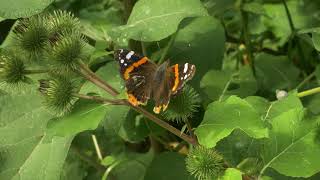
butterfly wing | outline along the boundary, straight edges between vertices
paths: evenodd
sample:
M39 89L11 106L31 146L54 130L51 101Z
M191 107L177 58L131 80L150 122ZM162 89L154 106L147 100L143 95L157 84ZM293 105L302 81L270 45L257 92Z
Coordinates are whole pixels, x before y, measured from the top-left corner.
M176 65L171 66L171 68L174 74L174 78L170 80L174 83L172 83L172 89L171 87L172 94L176 94L180 89L182 89L185 83L193 78L194 75L196 70L195 65L187 63L183 64L185 65L174 64Z
M167 107L169 103L171 95L172 95L176 94L179 90L183 88L184 84L194 76L195 70L196 70L194 65L187 63L183 65L176 64L170 67L166 61L165 63L158 68L155 74L153 83L152 88L152 96L155 102L155 106L153 110L156 113L160 113L161 109L166 110ZM162 67L166 67L166 71L164 72Z
M125 85L127 90L128 100L132 105L136 106L140 104L146 104L150 97L151 91L151 84L153 76L157 66L153 63L146 57L141 56L132 51L127 50L123 49L118 49L120 50L115 51L115 58L118 62L120 67L120 73L125 82Z

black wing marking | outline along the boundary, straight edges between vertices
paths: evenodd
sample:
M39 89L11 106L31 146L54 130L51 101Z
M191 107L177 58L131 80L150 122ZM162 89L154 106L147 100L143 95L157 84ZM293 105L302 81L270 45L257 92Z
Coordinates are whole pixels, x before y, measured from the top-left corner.
M141 56L133 51L122 49L120 49L115 52L115 58L118 62L120 67L120 72L122 76L125 81L125 85L127 90L128 100L132 105L136 106L140 104L146 104L148 99L150 98L151 90L151 84L153 76L157 66L153 63L146 57Z
M195 65L187 63L183 64L185 65L180 65L176 64L171 67L173 71L175 77L170 80L174 83L172 83L172 89L171 87L172 94L176 94L180 89L182 89L185 83L193 78L194 75L196 70Z

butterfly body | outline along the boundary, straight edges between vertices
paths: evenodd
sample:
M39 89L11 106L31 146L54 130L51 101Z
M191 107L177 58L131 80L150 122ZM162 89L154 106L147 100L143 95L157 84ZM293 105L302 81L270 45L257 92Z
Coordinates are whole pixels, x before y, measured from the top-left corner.
M146 57L141 56L132 51L127 50L123 49L118 49L120 50L115 51L115 58L118 62L120 67L120 71L121 75L125 82L125 85L127 90L128 100L132 105L136 106L142 104L146 104L151 97L155 102L154 112L158 114L161 110L165 111L170 101L170 97L178 92L184 85L186 81L190 80L193 76L195 72L195 66L191 64L185 63L184 65L180 65L176 64L171 67L168 61L167 61L160 65L155 64Z

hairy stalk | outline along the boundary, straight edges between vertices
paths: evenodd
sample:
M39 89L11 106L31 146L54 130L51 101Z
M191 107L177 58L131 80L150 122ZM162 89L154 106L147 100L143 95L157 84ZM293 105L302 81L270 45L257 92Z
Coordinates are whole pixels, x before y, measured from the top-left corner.
M313 72L306 77L296 88L296 89L300 89L302 87L313 78L316 74L315 70L314 72Z
M91 134L92 138L95 148L97 155L100 161L104 160L103 159L101 151L97 140L95 135L93 133L92 136Z
M254 58L252 50L252 44L250 39L249 28L249 21L248 13L243 10L242 8L243 4L244 6L245 0L242 0L241 3L241 16L243 24L243 28L242 32L244 41L246 46L246 51L248 56L248 60L250 64L252 71L255 77L256 73L255 68Z
M285 9L288 21L290 26L291 32L292 33L291 36L290 41L293 41L295 39L296 33L296 29L294 25L292 17L286 2L285 0L282 0L283 5ZM301 62L302 60L301 64L304 69L306 68L306 64L305 59L306 59L304 53L302 49L302 46L299 40L297 40L297 45L299 55L300 53ZM292 45L288 44L290 45L289 48Z
M292 33L293 32L295 32L295 27L293 23L292 17L288 8L287 4L285 0L282 0L283 5L284 5L287 16Z
M72 146L71 145L70 150L73 152L78 155L80 159L86 162L87 162L87 164L95 168L102 173L103 172L104 172L106 168L100 164L96 161L92 159L84 153L80 151L77 147Z
M111 86L105 82L93 72L90 69L87 65L82 62L80 62L80 68L81 66L80 74L88 80L92 82L109 93L113 96L116 96L120 93Z
M50 70L42 70L38 69L40 70L25 70L24 73L29 75L32 74L41 74L50 72Z
M191 137L196 138L196 136L194 134L191 123L189 120L186 120L186 124L189 132L191 136Z
M318 87L304 91L301 92L296 95L299 97L299 98L311 95L318 93L320 93L320 87Z
M141 41L141 47L143 55L143 56L147 56L147 51L145 43Z
M170 39L161 56L160 60L158 62L158 64L164 63L162 62L164 61L169 50L173 44L177 35L178 32L175 32L175 33L171 35Z
M124 100L115 99L115 100L103 98L98 96L91 96L82 94L74 93L73 92L73 96L83 99L91 100L101 103L105 104L120 105L124 105L126 104L122 101Z
M191 144L196 145L198 144L197 139L194 138L189 136L184 133L181 134L180 130L177 129L159 118L153 114L138 106L134 106L130 104L127 100L119 100L120 104L129 106L136 111L142 114L149 119L160 126L184 140ZM112 87L93 72L88 68L88 66L81 62L80 65L81 70L79 71L82 76L99 87L103 89L109 93L113 96L116 96L120 93ZM94 97L99 101L97 102L105 102L106 100L103 98ZM82 98L91 98L95 96L93 96L89 97L85 95L81 95ZM109 103L110 101L111 100L107 100Z

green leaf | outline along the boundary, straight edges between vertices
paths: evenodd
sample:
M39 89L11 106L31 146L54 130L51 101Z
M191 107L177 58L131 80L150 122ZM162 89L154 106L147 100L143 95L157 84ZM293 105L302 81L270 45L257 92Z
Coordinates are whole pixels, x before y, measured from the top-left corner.
M33 16L31 15L37 14L41 12L49 5L54 1L52 0L18 0L12 1L0 0L0 8L1 6L0 12L0 16L4 18L10 19L14 19L19 18Z
M251 68L248 66L245 66L241 67L238 73L239 75L234 77L232 83L229 87L228 92L229 94L236 95L242 98L252 95L257 91L257 83L255 78L253 75Z
M222 176L221 180L242 180L242 175L241 171L238 170L234 168L230 168L226 169L226 170L223 177Z
M215 100L222 99L223 97L227 92L228 87L230 84L232 80L232 73L228 71L224 71L212 70L205 74L200 83L200 86L205 93L206 93L207 97L211 99L211 100Z
M118 64L114 61L110 62L108 62L105 66L101 67L98 71L95 72L97 76L98 76L105 81L110 85L117 90L121 92L124 91L123 81L122 80L120 76ZM83 86L80 91L81 95L82 94L94 93L106 98L115 98L102 89L89 81L87 81Z
M254 2L250 2L252 3L245 3L242 8L243 8L244 11L259 15L266 15L266 12L262 4L263 3Z
M140 115L132 110L127 114L127 115L120 129L119 130L119 135L124 139L127 141L132 142L137 142L141 141L146 137L148 136L150 132L147 126L145 121L149 121L142 116L144 115Z
M185 164L185 157L180 154L172 152L166 152L159 155L158 155L154 158L152 162L148 168L145 176L145 180L162 180L166 179L185 180L189 180L194 179L194 178L190 176L186 169Z
M261 88L274 92L278 89L292 89L297 83L297 82L299 75L299 71L288 59L288 57L284 56L275 56L263 53L261 53L256 56L255 65L256 65L257 79Z
M1 159L0 172L0 179L58 179L70 145L73 137L53 137L45 133L45 128L48 121L52 116L44 109L39 95L32 85L32 90L26 89L19 91L19 93L4 94L0 95L0 155Z
M208 15L205 9L199 0L184 0L166 1L164 4L163 0L139 0L135 5L130 16L126 25L115 28L112 32L117 39L118 37L117 41L122 41L119 39L132 39L140 41L158 41L165 38L174 33L177 29L179 24L184 18L189 17L204 16Z
M246 101L253 107L254 107L257 112L261 115L265 115L266 113L266 112L270 106L270 102L266 99L258 96L248 96L250 97L246 97L245 100Z
M320 33L318 32L316 33L312 33L312 41L316 50L319 51L320 51Z
M271 30L276 37L276 42L271 43L281 46L285 44L288 40L292 33L290 27L288 19L283 3L265 3L263 6L266 11L267 15L262 17L262 22L267 29ZM318 11L318 2L314 1L307 3L301 3L297 0L290 0L292 1L287 1L287 5L289 9L292 19L294 23L295 29L303 29L307 28L314 27L315 24L319 24L319 19L314 16Z
M226 98L231 95L237 95L240 97L245 97L254 94L257 90L257 84L255 79L249 66L244 66L240 68L239 73L232 73L226 70L222 71L218 71L212 70L205 74L200 83L200 86L211 100L222 100Z
M105 105L88 100L80 100L75 103L74 108L71 113L67 115L60 118L52 119L48 124L48 132L61 136L66 136L75 135L83 131L88 130L93 130L97 128L100 122L104 117L106 112Z
M116 179L127 180L132 180L130 179L139 180L143 180L148 167L152 161L154 154L153 150L148 150L150 151L146 153L142 153L122 152L124 153L119 155L121 156L114 156L115 160L111 166L112 174ZM109 167L107 170L108 171Z
M114 27L118 26L122 23L121 14L119 14L119 11L115 8L111 7L105 10L95 11L94 11L86 9L81 10L79 14L79 18L83 27L83 33L99 42L100 41L104 42L106 45L105 41L110 41L111 39L110 35L108 33L109 30Z
M197 136L200 144L209 148L214 147L217 142L231 134L234 129L240 129L246 133L250 136L255 138L259 138L268 137L266 128L264 126L260 116L258 112L250 104L243 100L234 96L230 96L226 101L222 102L213 102L208 106L204 116L203 120L196 130L195 133Z
M318 156L320 152L320 144L316 140L317 129L314 126L316 121L313 119L304 119L304 109L300 107L296 107L277 116L272 119L272 128L270 131L270 138L266 142L265 147L269 147L264 151L263 157L265 164L261 172L261 174L269 167L270 167L287 176L298 177L309 177L316 173L320 171L320 166L318 162L320 161L320 157Z
M5 20L5 18L0 17L0 22Z
M197 69L192 81L194 88L199 89L201 78L210 70L216 69L217 70L221 69L224 49L225 43L225 39L224 30L220 22L216 19L212 17L199 17L197 18L189 18L185 20L181 23L180 29L177 33L173 46L171 47L167 56L173 63L183 64L187 62L195 65Z

